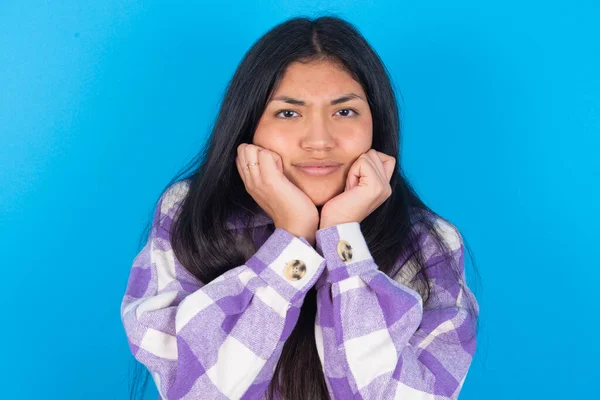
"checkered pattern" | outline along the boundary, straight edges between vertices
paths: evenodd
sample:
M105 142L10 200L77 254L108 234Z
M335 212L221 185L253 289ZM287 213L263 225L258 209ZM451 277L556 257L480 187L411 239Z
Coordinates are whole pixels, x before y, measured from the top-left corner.
M461 284L448 275L449 259L440 252L430 236L426 235L420 240L428 266L428 272L433 275L432 304L424 310L421 296L412 288L380 271L372 258L358 222L350 222L319 230L316 234L317 251L326 259L326 271L317 282L317 317L315 323L315 334L318 352L324 371L330 396L335 399L370 399L425 400L457 399L467 374L475 349L474 324L465 308L464 293L471 290L465 284L463 271ZM458 265L464 268L462 239L456 228L438 218L436 225L448 244ZM337 244L341 239L349 242L352 247L352 258L345 262L337 252Z
M263 399L285 342L296 323L306 292L316 284L318 289L318 311L315 323L315 335L330 394L334 399L455 399L464 381L475 347L474 341L447 345L448 338L460 339L471 334L461 299L466 286L443 279L444 267L427 238L422 243L433 272L440 271L435 290L439 300L435 308L423 311L422 300L417 292L379 271L370 254L358 223L347 223L319 230L316 235L316 250L303 238L298 238L278 227L245 264L232 269L207 284L201 283L182 266L174 256L168 237L171 221L189 186L183 181L175 184L163 195L157 208L149 240L134 260L121 307L121 317L133 356L148 368L159 392L159 399ZM296 282L286 279L283 269L286 263L294 259L302 260L307 268L305 276ZM456 259L462 264L462 243L457 232L447 225L440 225L448 237ZM343 262L335 248L340 239L347 240L352 247L352 259Z

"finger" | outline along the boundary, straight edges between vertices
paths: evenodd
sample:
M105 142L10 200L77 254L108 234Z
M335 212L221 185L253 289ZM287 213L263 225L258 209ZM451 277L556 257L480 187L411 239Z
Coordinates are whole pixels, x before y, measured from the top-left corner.
M344 190L349 190L358 185L359 180L360 176L358 173L359 168L358 163L360 161L356 160L352 165L348 172L346 182L346 189Z
M382 163L377 151L376 152L373 148L366 153L366 154L373 167L377 173L377 174L382 181L386 180L385 179L386 174Z
M272 159L278 171L283 173L283 166L282 157L277 153L271 150L265 149L271 156Z
M244 152L246 163L244 166L248 175L252 181L256 185L260 185L262 181L261 176L260 169L259 165L250 166L247 164L258 163L258 147L254 145L249 145L244 148Z
M249 177L249 173L246 169L246 165L245 150L244 150L247 145L246 143L243 143L239 145L237 150L238 154L238 159L240 170L240 175L246 179L246 177Z
M275 156L276 160L276 163L277 167L282 174L283 172L283 163L282 158L279 154L271 152Z
M387 182L389 182L393 174L393 172L396 166L396 158L381 152L377 152L378 157L382 164L383 168L385 172L385 176L387 180Z
M258 153L258 161L260 165L260 171L262 178L263 182L269 182L273 180L278 173L277 162L277 157L275 157L275 153L265 149Z
M382 179L389 183L394 170L396 165L396 160L395 158L384 153L373 150L371 153L374 155L371 159L378 168L382 175Z
M375 163L379 168L382 173L382 179L387 183L389 183L395 167L395 158L384 153L375 151Z
M348 173L346 186L349 190L358 185L362 182L366 183L369 179L365 180L365 178L370 174L368 169L373 169L373 166L369 167L369 162L366 157L364 152L352 165Z
M360 156L364 159L364 164L361 171L362 177L362 182L372 185L374 184L378 185L384 180L382 173L378 168L375 161L373 160L373 156L371 151L367 152Z

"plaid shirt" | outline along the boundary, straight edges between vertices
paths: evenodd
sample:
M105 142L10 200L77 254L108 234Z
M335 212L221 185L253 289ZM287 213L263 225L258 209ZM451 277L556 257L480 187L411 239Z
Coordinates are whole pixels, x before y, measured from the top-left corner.
M317 313L314 332L318 351L331 399L456 399L466 377L475 349L475 340L465 340L473 335L472 324L463 301L465 291L469 290L462 274L462 285L447 277L448 265L427 234L420 242L434 281L431 304L425 309L420 295L400 279L392 279L379 270L369 251L358 222L348 222L316 231L316 250L305 240L278 227L266 238L256 253L243 265L233 268L207 284L202 283L185 269L174 256L168 237L170 226L178 206L187 192L187 180L172 185L161 198L155 213L151 234L145 246L134 259L121 307L121 317L132 353L151 373L159 393L159 399L263 399L285 342L296 324L306 292L313 286L317 289ZM440 220L437 225L445 237L457 262L463 267L463 243L456 228ZM286 264L299 259L305 268L303 277L294 281L285 270ZM264 215L254 223L258 227L273 222Z

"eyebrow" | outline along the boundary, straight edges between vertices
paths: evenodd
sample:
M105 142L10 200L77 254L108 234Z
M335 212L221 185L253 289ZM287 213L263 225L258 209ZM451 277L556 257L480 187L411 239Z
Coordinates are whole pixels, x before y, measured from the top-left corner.
M330 102L331 105L335 105L343 103L349 101L353 99L358 99L362 100L366 102L366 100L361 96L357 94L353 93L348 93L339 98L335 99ZM300 106L304 106L307 104L302 100L297 99L287 96L278 96L273 98L268 102L275 101L280 101L291 104Z

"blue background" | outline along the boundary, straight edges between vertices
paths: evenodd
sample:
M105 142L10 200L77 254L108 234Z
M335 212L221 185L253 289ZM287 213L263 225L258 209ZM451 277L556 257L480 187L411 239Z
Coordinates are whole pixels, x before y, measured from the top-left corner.
M119 307L140 236L162 187L198 152L208 133L226 85L247 48L273 25L295 15L316 16L329 11L357 25L386 63L401 101L405 169L424 199L458 226L474 253L481 280L473 286L481 306L481 328L477 352L460 399L591 398L597 391L599 349L597 331L600 313L596 308L600 261L597 252L600 194L600 72L600 7L596 1L549 2L545 1L260 1L197 2L119 1L2 1L0 5L0 232L2 328L2 398L125 399L133 361L120 320ZM151 380L145 398L157 399ZM467 275L471 283L475 277L469 261Z

